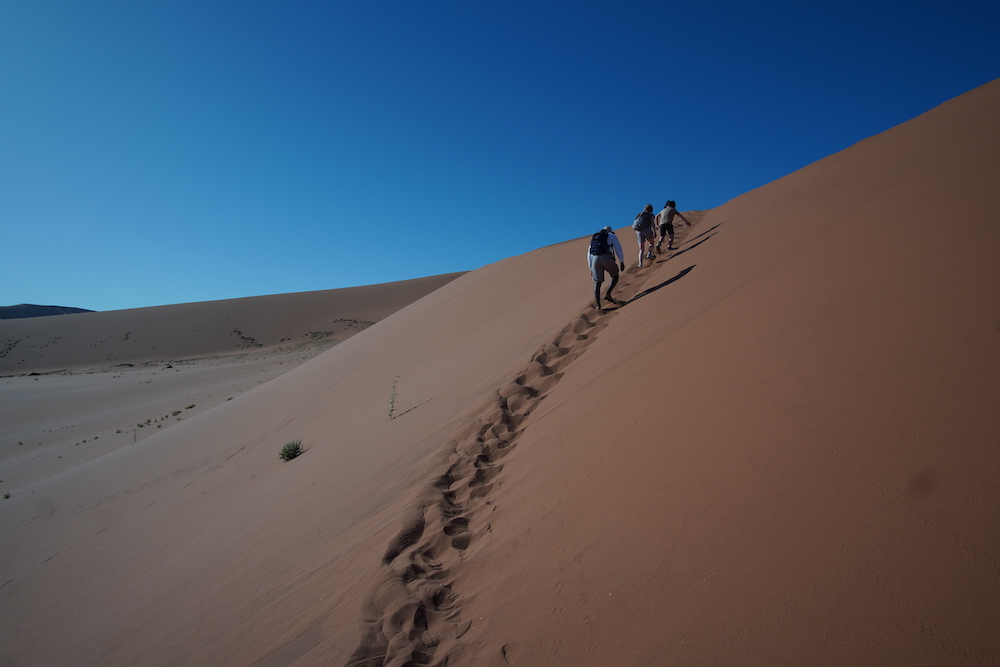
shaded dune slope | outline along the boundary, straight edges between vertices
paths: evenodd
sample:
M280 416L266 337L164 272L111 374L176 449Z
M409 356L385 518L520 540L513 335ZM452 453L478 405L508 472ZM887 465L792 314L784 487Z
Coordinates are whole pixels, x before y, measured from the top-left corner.
M994 82L709 212L681 235L681 249L625 276L619 292L626 306L602 313L591 310L582 239L550 247L468 273L278 379L133 447L19 491L2 505L0 640L7 661L74 665L419 665L880 664L989 665L1000 661L995 635L1000 609L999 449L1000 337L999 195L994 186L1000 171L1000 83ZM279 446L301 438L307 453L288 464L276 460ZM386 409L396 379L392 420Z
M88 312L95 312L90 310L71 307L49 306L30 304L20 304L12 306L0 306L0 320L5 319L12 319L40 317L68 314L76 314Z
M331 339L342 340L445 284L461 274L447 274L378 285L102 312L80 312L71 317L38 317L0 321L0 374L40 372L108 365L179 359L293 345Z

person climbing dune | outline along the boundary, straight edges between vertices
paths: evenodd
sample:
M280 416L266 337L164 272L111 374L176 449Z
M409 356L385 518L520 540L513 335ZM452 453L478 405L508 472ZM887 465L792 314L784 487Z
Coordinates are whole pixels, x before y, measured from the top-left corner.
M610 296L619 279L619 270L624 270L624 254L619 241L610 226L606 226L592 236L588 253L588 265L590 269L594 285L594 301L596 309L601 310L601 286L604 280L605 271L612 276L611 283L606 292L604 298L612 304L618 304L616 300Z
M653 208L651 204L647 204L644 208L635 218L633 222L633 228L636 233L636 237L639 248L639 257L638 266L642 268L644 259L654 260L655 256L654 252L655 230L655 225L653 213ZM649 245L648 253L645 248L647 241Z
M672 200L668 200L661 212L657 214L656 219L659 230L659 239L656 244L656 251L660 253L662 243L664 236L668 237L668 243L667 250L672 250L676 249L673 244L675 232L672 222L675 215L685 222L689 228L692 224L680 213L676 209L676 202Z

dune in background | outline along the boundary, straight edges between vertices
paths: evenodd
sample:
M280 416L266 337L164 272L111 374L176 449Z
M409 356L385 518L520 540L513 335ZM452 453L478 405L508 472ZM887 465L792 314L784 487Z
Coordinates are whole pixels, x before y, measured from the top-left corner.
M76 314L88 312L95 312L90 310L72 307L49 306L30 304L20 304L12 306L0 306L0 320L51 316L67 314Z
M265 383L337 344L462 274L450 274L381 285L75 315L0 322L0 477L10 488L34 482L137 442Z
M112 311L78 313L71 317L26 318L0 321L0 375L4 375L174 360L298 345L323 340L343 340L462 274L457 273L368 286Z
M995 629L1000 619L1000 454L996 434L1000 425L1000 227L995 223L1000 204L1000 80L692 219L677 251L624 275L618 295L627 305L604 313L591 309L585 238L552 246L467 273L295 369L145 441L16 489L0 506L0 664L123 665L539 665L762 664L991 665L1000 661ZM286 464L276 454L291 439L302 440L306 453ZM631 256L635 251L630 229L619 233Z

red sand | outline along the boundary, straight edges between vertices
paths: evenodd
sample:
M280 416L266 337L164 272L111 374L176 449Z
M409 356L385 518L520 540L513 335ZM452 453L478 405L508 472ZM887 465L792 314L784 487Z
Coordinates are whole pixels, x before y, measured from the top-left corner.
M690 665L988 665L1000 663L1000 469L1000 314L1000 188L1000 80L704 214L680 239L682 248L648 268L629 270L618 290L628 305L602 314L587 308L590 292L582 239L539 250L466 274L291 372L136 445L21 488L0 505L0 664L119 665ZM307 452L287 464L277 458L282 443L300 438ZM396 377L394 419L386 414ZM634 253L628 229L620 237Z

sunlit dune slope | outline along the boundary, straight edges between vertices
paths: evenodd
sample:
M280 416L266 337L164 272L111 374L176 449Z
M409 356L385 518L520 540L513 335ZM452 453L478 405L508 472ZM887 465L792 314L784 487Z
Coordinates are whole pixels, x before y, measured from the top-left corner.
M143 443L13 492L0 506L0 662L75 665L489 665L990 665L1000 661L995 629L1000 619L1000 447L1000 265L1000 191L1000 82L996 81L705 214L680 235L681 249L624 276L617 295L628 304L603 313L590 309L584 238L545 248L464 275L289 373ZM281 444L300 438L306 453L286 464L276 458ZM632 259L635 245L627 228L619 233Z

